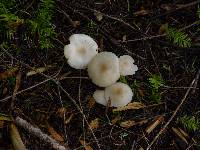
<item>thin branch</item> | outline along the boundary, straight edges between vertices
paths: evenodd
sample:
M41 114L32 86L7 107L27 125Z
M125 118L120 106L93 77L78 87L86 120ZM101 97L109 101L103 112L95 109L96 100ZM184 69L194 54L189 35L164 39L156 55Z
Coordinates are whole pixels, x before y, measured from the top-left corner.
M52 146L52 148L56 149L57 150L67 150L69 149L61 145L55 140L46 134L41 131L40 129L35 127L29 123L25 120L19 117L16 117L14 121L16 124L17 125L23 128L33 135L37 137L41 140L46 142L47 143Z

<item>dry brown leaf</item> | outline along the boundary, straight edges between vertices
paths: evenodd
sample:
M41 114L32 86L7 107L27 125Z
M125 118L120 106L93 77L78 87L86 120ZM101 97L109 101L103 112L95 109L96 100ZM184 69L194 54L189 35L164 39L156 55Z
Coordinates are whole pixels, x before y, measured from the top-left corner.
M21 138L18 130L16 126L12 123L11 122L10 129L10 134L12 143L15 150L26 150L26 148Z
M95 118L97 119L92 120L89 125L92 130L94 130L98 128L99 128L100 125L99 118ZM89 129L89 128L88 127L88 129Z
M51 135L56 141L63 142L64 140L62 136L56 132L54 128L52 127L47 123L47 125L48 131Z
M99 22L100 21L103 19L103 14L100 12L95 12L94 14Z
M82 144L85 149L86 150L93 150L93 148L83 140L79 139L81 140L79 140L81 144Z
M40 73L47 71L51 66L49 65L50 66L43 67L35 68L35 70L30 71L25 75L30 76Z
M148 10L141 10L139 11L138 11L134 13L132 13L136 16L144 16L149 14L151 12Z
M117 116L110 122L114 125L115 124L120 120L121 120L121 116L119 115Z
M89 109L93 108L93 107L95 104L96 103L93 97L91 96L89 96L88 99L88 103Z
M126 120L128 121L121 122L120 125L121 127L128 128L134 126L136 122L132 120Z
M80 21L73 21L73 27L76 28L80 26Z
M145 129L147 130L145 130L147 134L151 133L158 125L164 121L164 120L163 116L158 116L160 117L157 117L153 123L154 124L152 124Z
M185 135L187 135L184 131L178 128L176 128L172 127L173 132L181 139L187 144L188 144L187 140ZM183 132L184 132L184 133L183 134Z
M18 69L19 68L12 68L4 72L0 73L0 80L2 80L15 75Z
M143 119L145 120L137 121L137 122L133 120L130 120L122 122L120 124L121 127L127 128L131 127L135 125L141 125L148 122L148 120L147 119Z
M58 109L56 113L56 116L57 114L60 118L64 118L63 117L66 112L67 111L65 107L62 107L58 108Z
M133 102L131 103L130 103L127 105L123 107L119 107L115 109L113 109L113 112L119 111L123 111L130 110L131 108L131 110L143 108L145 107L145 105L139 102Z

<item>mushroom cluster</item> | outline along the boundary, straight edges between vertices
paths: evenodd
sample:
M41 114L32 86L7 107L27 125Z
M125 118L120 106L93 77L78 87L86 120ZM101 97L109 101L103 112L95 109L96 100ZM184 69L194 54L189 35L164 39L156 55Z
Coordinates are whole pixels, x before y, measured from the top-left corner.
M108 101L112 102L110 106L119 107L127 105L132 99L133 93L131 88L127 85L123 83L117 82L121 75L125 76L128 75L133 75L138 69L137 65L134 64L134 60L131 56L127 55L120 56L119 58L113 53L108 51L97 53L98 46L96 42L92 38L87 35L83 34L74 34L69 38L70 44L64 46L64 55L67 59L69 64L72 68L79 69L83 69L87 68L88 74L91 79L93 83L100 87L105 87L105 90L99 90L95 91L93 96L96 102L105 106L107 106Z

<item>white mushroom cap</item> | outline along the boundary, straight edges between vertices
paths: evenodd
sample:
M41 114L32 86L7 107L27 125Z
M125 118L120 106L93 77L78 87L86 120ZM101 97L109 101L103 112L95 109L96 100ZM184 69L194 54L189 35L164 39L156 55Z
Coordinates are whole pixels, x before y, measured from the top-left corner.
M114 53L110 52L100 52L102 53L98 53L91 61L88 66L88 72L89 76L92 80L92 82L101 87L106 87L114 83L118 80L120 76L119 67L119 60L117 56Z
M119 60L120 66L120 74L124 76L128 75L132 75L135 74L135 73L138 69L137 65L133 64L134 62L134 60L131 56L127 55L122 55L124 56L120 56Z
M93 95L94 98L96 102L105 106L107 106L107 102L105 98L105 91L103 90L96 90Z
M86 68L86 67L92 59L98 52L97 51L98 46L96 42L90 37L88 35L82 34L74 34L68 39L70 40L70 44L66 45L64 48L64 54L65 56L68 60L68 64L72 67L76 69L82 69Z
M133 95L132 89L126 84L119 82L116 83L110 86L105 88L105 99L108 100L106 101L111 100L111 106L118 107L122 107L126 105L130 102L131 102Z

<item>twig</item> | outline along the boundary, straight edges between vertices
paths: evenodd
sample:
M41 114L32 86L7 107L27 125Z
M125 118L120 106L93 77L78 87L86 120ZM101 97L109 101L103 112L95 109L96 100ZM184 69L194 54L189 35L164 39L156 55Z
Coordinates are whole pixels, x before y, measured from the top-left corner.
M55 140L46 134L41 131L40 129L35 127L29 123L25 120L19 117L16 117L14 121L16 124L17 125L23 128L33 135L39 138L39 139L44 141L53 147L54 149L59 150L67 150L69 149L61 145Z
M198 72L197 73L197 74L195 78L195 81L193 86L194 88L191 93L191 94L195 94L196 88L199 80L200 74L200 68Z
M14 108L15 100L17 93L18 90L20 85L22 75L20 71L19 71L16 77L16 79L14 91L12 96L11 105L11 110L15 109Z
M171 122L176 115L179 110L180 109L182 105L185 101L191 89L192 88L188 88L185 94L180 103L177 107L176 109L170 118L167 122L159 132L153 140L148 146L146 150L149 150L152 146L158 139L161 135L165 131L167 127ZM194 78L193 81L191 83L189 87L193 87L195 80Z

